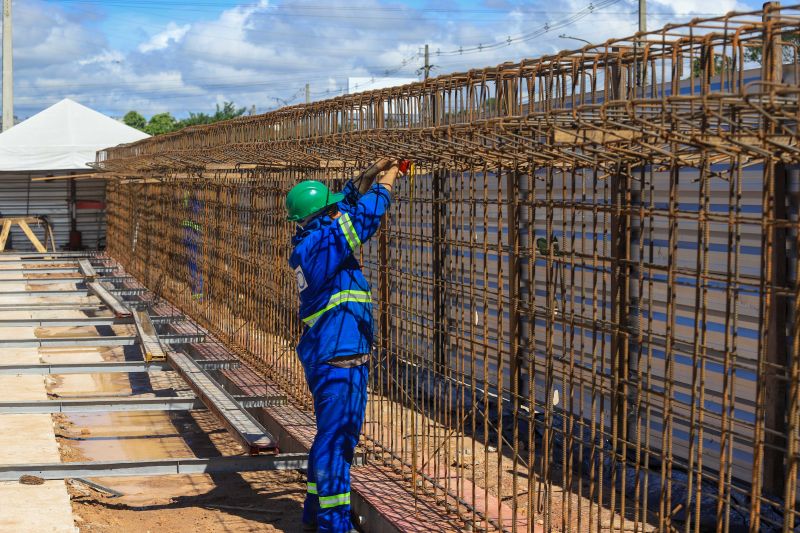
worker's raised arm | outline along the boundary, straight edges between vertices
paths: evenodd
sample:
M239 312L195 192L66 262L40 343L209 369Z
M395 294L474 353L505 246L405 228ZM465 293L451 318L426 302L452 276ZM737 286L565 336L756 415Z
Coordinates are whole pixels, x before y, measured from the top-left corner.
M392 162L391 158L381 158L369 167L356 178L353 181L357 188L360 195L362 195L366 193L374 182L376 176L381 172L389 168Z
M343 219L346 215L348 219L344 224L351 228L352 240L359 246L373 235L378 229L382 219L391 202L391 193L396 179L401 171L400 166L408 168L408 162L391 161L388 168L359 200L351 213L342 215Z

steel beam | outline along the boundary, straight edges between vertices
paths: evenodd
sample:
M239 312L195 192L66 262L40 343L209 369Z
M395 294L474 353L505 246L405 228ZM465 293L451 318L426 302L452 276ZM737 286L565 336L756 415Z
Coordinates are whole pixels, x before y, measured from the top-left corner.
M287 405L288 401L287 396L283 395L269 396L251 396L237 395L233 398L245 409L251 409L273 407L281 407Z
M79 267L68 266L66 267L31 268L0 268L0 273L5 274L10 273L33 274L50 274L71 273L75 273L79 272ZM99 274L113 273L115 269L112 267L94 267L94 270Z
M134 336L100 336L96 337L60 337L29 339L0 339L0 348L39 347L87 346L117 346L134 345L138 343L138 337ZM201 334L195 334L193 335L166 335L161 337L161 342L168 344L205 343L205 336Z
M104 362L82 363L48 364L28 364L0 365L0 375L20 375L79 374L106 373L144 373L168 371L173 369L166 361L147 363L140 361L126 362Z
M73 259L78 258L103 259L100 254L93 252L71 252L67 251L57 252L20 252L8 251L0 253L0 262L6 261L13 257L15 261L16 258L69 258Z
M7 327L91 327L121 325L125 325L132 324L132 319L109 317L87 317L85 318L66 318L44 319L10 319L0 320L0 328Z
M255 454L262 452L274 452L277 448L277 443L271 434L251 415L237 402L235 398L224 390L221 385L213 380L196 361L186 354L175 352L170 352L167 357L173 367L189 385L210 411L216 414L232 436L236 438L248 453Z
M11 296L15 297L26 296L30 297L51 296L73 296L84 297L92 295L88 289L78 289L74 290L50 290L28 291L4 291L0 292L0 297L5 296ZM139 296L146 293L146 289L142 288L128 288L124 289L106 289L111 293L117 296Z
M235 369L241 367L242 364L240 360L236 359L208 360L202 360L196 359L195 362L203 369L208 371L229 370Z
M49 278L0 278L0 284L8 284L25 282L30 285L49 285L63 283L84 283L86 278L79 276L67 276L69 277ZM122 283L134 279L129 276L114 276L109 277L96 278L96 282ZM0 269L0 276L5 272Z
M63 413L114 412L137 411L179 411L205 409L204 403L192 395L192 397L114 398L68 399L32 401L18 401L0 402L0 414L40 414Z
M28 311L32 312L41 311L66 310L88 311L92 312L106 310L106 307L100 304L69 302L54 303L50 302L34 302L22 304L20 303L4 303L0 302L0 312L5 311ZM133 309L145 309L149 307L150 303L142 301L133 301L125 303Z
M51 480L74 478L141 476L203 474L209 474L279 470L303 470L307 468L308 455L304 453L286 454L250 456L230 456L206 458L177 458L131 461L78 462L70 463L52 463L17 465L0 465L0 481L15 481L25 474Z
M32 259L12 259L0 260L0 265L36 264L39 265L65 266L66 265L73 266L74 268L78 268L78 262L76 258L66 258L62 260L53 259L30 258Z
M51 318L11 319L0 320L0 328L5 327L89 327L122 325L133 325L133 317L126 318L108 317L83 317L81 318ZM185 317L181 315L155 316L151 317L152 323L157 325L174 323L185 320Z

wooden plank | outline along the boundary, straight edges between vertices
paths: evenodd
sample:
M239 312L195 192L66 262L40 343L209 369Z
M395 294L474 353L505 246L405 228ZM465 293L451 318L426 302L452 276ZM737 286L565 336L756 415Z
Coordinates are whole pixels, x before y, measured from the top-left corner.
M11 224L10 220L3 221L2 232L0 232L0 251L4 250L7 239L10 232Z
M158 335L147 311L145 310L138 310L133 313L134 322L143 355L146 362L167 360L166 353L159 340Z
M31 181L42 181L63 180L67 179L90 178L103 178L108 176L108 173L93 172L95 173L87 173L68 175L52 176L48 176L31 178Z
M117 297L112 294L103 286L98 282L91 282L87 284L89 292L97 296L105 305L109 307L117 318L121 318L130 317L132 314L131 310L120 301Z
M85 277L87 281L92 282L96 280L97 274L89 259L79 259L78 264L81 274Z

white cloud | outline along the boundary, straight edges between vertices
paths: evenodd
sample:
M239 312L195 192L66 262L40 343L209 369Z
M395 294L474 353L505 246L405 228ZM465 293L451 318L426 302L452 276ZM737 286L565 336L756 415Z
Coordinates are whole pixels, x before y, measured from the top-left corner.
M125 21L104 27L102 2L92 18L68 10L62 2L31 0L17 3L15 17L15 73L18 116L26 117L67 96L117 117L134 108L147 116L167 110L180 117L191 111L213 111L215 104L230 100L241 106L256 105L259 111L302 101L305 83L310 83L313 99L332 97L347 85L347 77L382 77L387 69L396 77L414 77L422 62L418 52L425 42L430 44L433 75L473 69L583 46L578 42L558 38L561 32L598 43L610 38L630 36L636 32L635 1L626 0L565 27L528 41L473 54L437 55L436 50L452 50L525 34L586 7L590 0L566 0L558 4L558 13L544 14L550 6L545 0L484 0L491 9L507 10L487 16L482 13L445 13L405 6L394 0L358 0L359 11L353 10L352 0L327 0L322 10L319 0L296 0L273 6L266 1L240 0L241 5L190 20L175 19L175 12L147 11ZM653 30L672 20L688 21L686 14L758 8L754 0L720 0L712 6L700 0L653 0L648 25ZM104 32L115 32L117 47L111 46ZM446 5L457 10L459 2L450 1Z
M149 40L139 45L138 50L143 53L147 53L165 49L170 45L170 42L179 43L189 31L192 25L188 24L179 27L175 22L170 22L167 26L165 30L152 36Z
M126 58L122 52L115 50L104 50L99 53L77 61L80 66L114 63L121 63Z

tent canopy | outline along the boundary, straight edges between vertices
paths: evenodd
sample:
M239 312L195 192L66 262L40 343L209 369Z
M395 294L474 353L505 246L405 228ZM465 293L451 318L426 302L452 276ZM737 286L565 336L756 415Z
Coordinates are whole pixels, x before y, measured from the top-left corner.
M136 141L149 136L144 133L69 99L64 99L59 102L0 134L0 171L88 170L87 162L94 162L96 151L111 146Z

